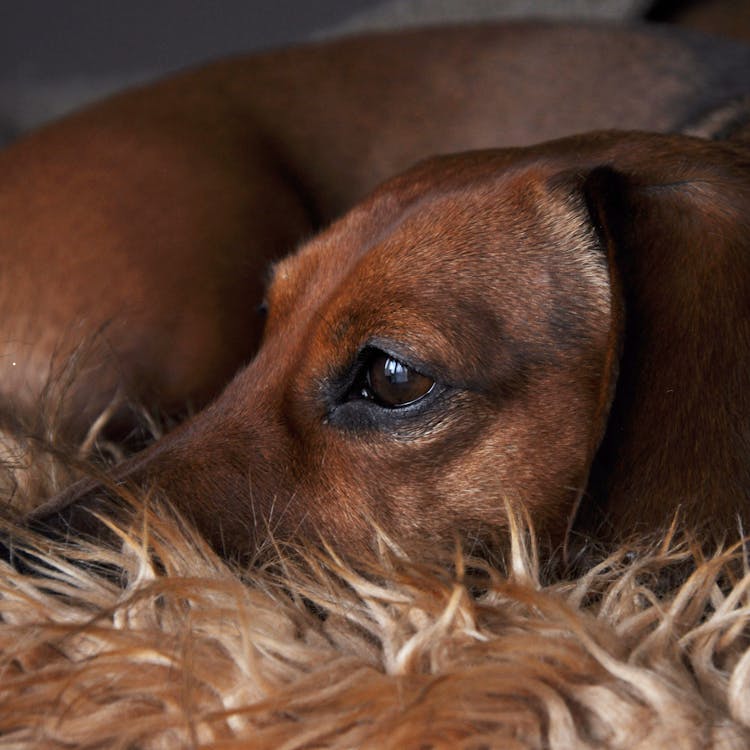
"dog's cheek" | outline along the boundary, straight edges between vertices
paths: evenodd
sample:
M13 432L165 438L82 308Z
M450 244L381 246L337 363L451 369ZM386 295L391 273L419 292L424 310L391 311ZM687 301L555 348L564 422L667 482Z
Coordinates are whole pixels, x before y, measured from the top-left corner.
M410 540L428 535L433 539L438 536L450 538L458 517L450 500L442 495L442 477L448 466L462 462L461 456L470 456L476 443L469 435L465 440L453 438L448 449L435 439L424 445L419 440L403 441L380 436L370 440L357 439L341 446L338 435L334 446L327 446L323 460L304 470L305 478L299 489L298 500L304 503L306 519L304 533L310 532L351 551L372 546L380 531L397 540Z
M348 546L371 545L377 528L397 539L429 538L451 540L457 523L465 513L441 490L446 476L463 465L467 468L463 483L472 482L471 458L482 441L482 435L492 422L491 415L473 411L473 419L469 420L458 409L441 422L440 429L426 430L421 435L415 427L412 437L406 438L377 431L361 434L353 434L331 428L326 434L325 444L306 451L308 457L299 474L307 478L300 490L312 526L328 539Z
M505 528L508 523L508 511L523 513L538 531L559 542L566 529L567 520L587 476L589 458L587 437L593 408L592 401L574 379L548 377L533 384L532 388L512 402L497 407L478 432L471 447L463 452L451 451L444 454L445 459L435 472L432 485L435 507L433 517L447 527L455 527L458 521L473 534L480 525L489 533Z

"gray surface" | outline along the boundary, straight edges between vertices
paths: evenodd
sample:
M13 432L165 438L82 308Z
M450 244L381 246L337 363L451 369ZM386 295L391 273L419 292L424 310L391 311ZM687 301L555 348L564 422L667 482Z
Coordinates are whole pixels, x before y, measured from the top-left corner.
M280 45L305 37L317 29L339 22L350 14L377 4L376 0L159 0L0 0L0 69L2 78L23 74L46 80L84 75L109 76L135 70L165 71L203 59L240 51Z
M328 30L331 34L369 29L382 29L439 23L497 19L535 18L542 19L578 19L604 21L632 20L641 17L650 5L650 0L468 0L461 2L454 0L385 0L385 1L352 14L348 19Z

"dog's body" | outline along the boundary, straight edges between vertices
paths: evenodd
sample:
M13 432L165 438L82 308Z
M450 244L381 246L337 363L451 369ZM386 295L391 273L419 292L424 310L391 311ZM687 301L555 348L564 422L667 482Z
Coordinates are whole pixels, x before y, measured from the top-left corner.
M524 505L539 528L560 541L580 499L621 533L668 522L679 506L691 523L731 518L748 504L747 320L750 183L747 146L659 136L601 134L556 142L529 150L485 152L429 161L389 183L274 271L267 331L259 354L209 407L121 469L119 477L159 487L219 546L234 553L254 548L270 528L278 535L319 533L348 547L368 544L372 520L399 536L444 538L504 524L507 504ZM644 32L516 26L427 32L346 42L219 65L122 97L33 136L0 156L3 360L2 395L10 413L33 408L53 362L68 355L71 339L100 331L112 356L96 355L66 403L69 434L81 434L118 389L163 408L210 399L256 348L261 326L254 316L264 266L361 197L378 181L432 152L531 142L596 126L674 129L724 98L747 92L750 51L738 47L693 59L697 43ZM78 493L48 507L41 515L87 506L92 497ZM40 283L38 274L49 267L65 271Z

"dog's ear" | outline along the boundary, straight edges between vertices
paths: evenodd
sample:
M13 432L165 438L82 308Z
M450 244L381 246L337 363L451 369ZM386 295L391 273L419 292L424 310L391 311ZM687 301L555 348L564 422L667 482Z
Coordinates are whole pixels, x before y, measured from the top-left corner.
M604 524L610 525L609 494L614 484L636 487L640 481L623 476L622 467L627 465L632 472L639 471L634 455L648 453L652 442L658 439L660 425L653 422L641 402L651 402L661 375L659 370L673 365L664 358L670 345L664 334L670 329L676 336L675 320L681 300L673 298L684 285L678 274L667 271L664 265L684 263L688 258L680 259L680 250L697 241L691 234L702 220L693 195L664 173L656 179L647 166L642 169L629 163L625 169L607 164L557 175L552 183L571 194L593 229L597 240L591 248L606 261L610 309L609 330L595 417L588 433L589 448L588 479L571 516L569 528L595 530L597 537L602 536ZM669 423L670 415L662 414L662 425Z
M683 520L692 525L715 524L746 507L750 474L748 456L750 420L750 323L747 316L747 296L750 285L750 184L747 171L748 155L740 146L713 144L685 138L680 150L656 148L650 157L623 151L611 166L591 169L581 180L581 193L607 259L613 302L613 330L617 364L608 372L612 390L601 424L594 426L601 434L575 527L617 536L618 528L649 529L669 525L678 509Z

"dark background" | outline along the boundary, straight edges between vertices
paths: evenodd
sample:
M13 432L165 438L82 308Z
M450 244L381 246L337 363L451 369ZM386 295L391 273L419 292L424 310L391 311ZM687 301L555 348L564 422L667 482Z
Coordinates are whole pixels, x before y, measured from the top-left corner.
M274 46L305 38L317 30L335 25L354 13L377 4L377 0L10 0L0 0L0 78L30 77L52 80L81 74L107 76L136 71L163 72L200 60L229 53Z
M0 0L0 83L17 80L56 81L83 76L111 79L146 74L159 74L203 60L236 52L267 48L309 38L317 32L334 28L354 15L383 4L388 0ZM609 16L618 5L627 13L662 21L684 21L703 30L747 38L750 22L750 0L588 0L588 13L594 17ZM582 4L564 0L413 0L415 6L447 9L447 13L483 8L488 16L524 7L525 14L566 17L581 11Z

